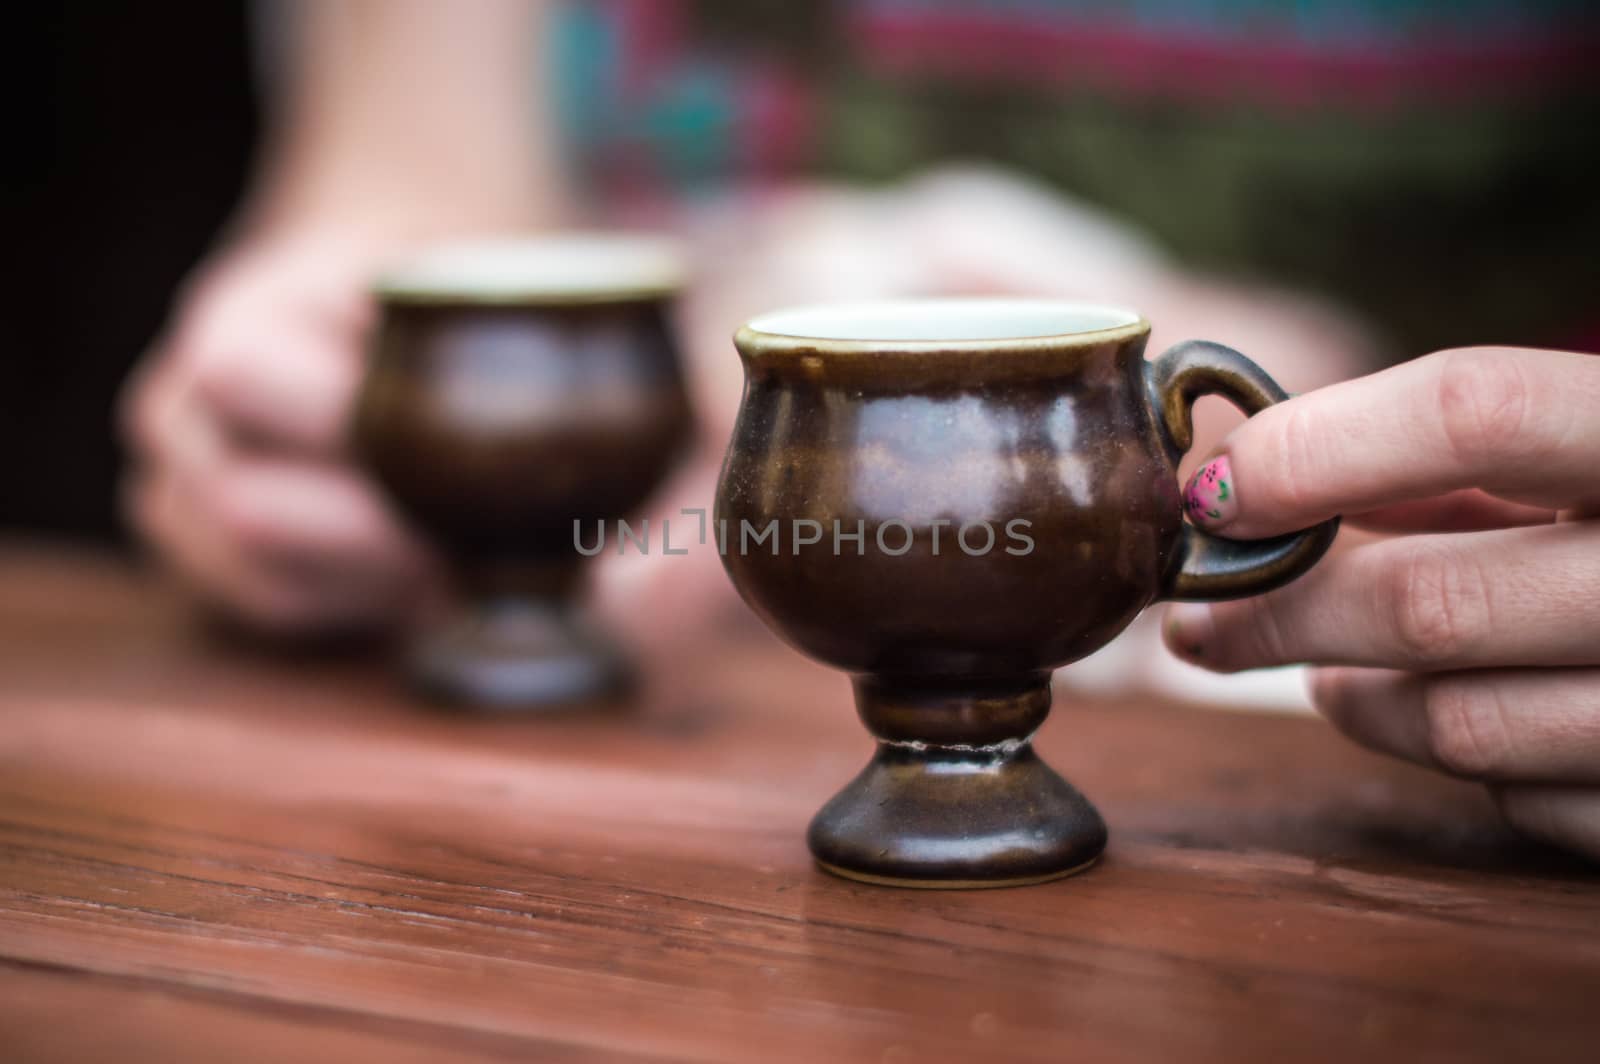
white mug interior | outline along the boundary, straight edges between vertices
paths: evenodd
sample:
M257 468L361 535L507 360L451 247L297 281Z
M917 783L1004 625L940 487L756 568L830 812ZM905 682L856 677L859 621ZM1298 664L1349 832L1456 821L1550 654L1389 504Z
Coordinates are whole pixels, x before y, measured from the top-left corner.
M758 333L811 340L907 343L1013 340L1077 335L1134 326L1143 320L1135 311L1115 306L1046 299L964 298L913 299L807 306L768 312L749 321L748 328Z
M384 296L472 300L558 300L671 292L682 286L686 274L682 256L673 240L648 234L571 232L546 235L468 241L434 246L392 266L379 279L377 291Z

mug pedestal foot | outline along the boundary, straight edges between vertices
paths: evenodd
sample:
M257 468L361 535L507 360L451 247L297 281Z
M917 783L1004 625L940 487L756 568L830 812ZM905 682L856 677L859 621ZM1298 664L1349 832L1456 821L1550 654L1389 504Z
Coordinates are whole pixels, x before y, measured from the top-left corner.
M1048 675L1020 683L946 689L909 687L868 677L857 679L857 699L863 718L879 740L879 751L863 772L819 812L809 828L808 843L821 868L838 875L884 885L943 889L1019 886L1062 878L1089 867L1103 852L1108 834L1100 814L1082 794L1036 756L1028 739L1048 712L1050 693Z
M475 604L417 640L410 651L409 672L414 685L429 699L460 708L507 712L552 711L613 699L627 692L632 675L621 653L602 636L589 628L561 602L537 599L502 599Z

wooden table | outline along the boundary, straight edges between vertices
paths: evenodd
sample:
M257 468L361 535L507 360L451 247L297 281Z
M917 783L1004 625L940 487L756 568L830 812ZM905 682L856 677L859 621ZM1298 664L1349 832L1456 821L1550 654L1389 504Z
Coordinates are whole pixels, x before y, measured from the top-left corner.
M159 583L108 557L11 545L0 560L0 1060L871 1060L1594 1060L1600 1040L1600 876L1507 834L1479 789L1358 752L1314 720L1130 703L1058 704L1040 748L1101 805L1113 832L1108 858L1090 874L1041 887L984 892L907 892L844 882L815 871L801 841L809 815L869 754L844 682L751 630L711 634L658 669L634 713L523 720L451 718L410 703L376 662L266 660L200 640Z

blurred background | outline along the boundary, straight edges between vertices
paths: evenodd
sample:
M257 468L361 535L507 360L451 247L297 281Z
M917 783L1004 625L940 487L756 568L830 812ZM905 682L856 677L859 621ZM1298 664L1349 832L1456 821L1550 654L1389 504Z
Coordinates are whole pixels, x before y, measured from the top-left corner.
M262 612L260 582L237 576L261 555L318 555L334 538L390 566L374 582L410 580L418 551L344 457L341 430L370 318L365 283L384 261L440 238L538 228L643 226L676 232L692 250L698 280L679 318L704 428L702 449L662 506L703 504L739 391L728 333L747 313L799 300L970 291L1065 295L1137 305L1157 325L1152 349L1195 335L1241 347L1297 391L1448 345L1506 342L1594 350L1600 343L1594 248L1600 243L1600 23L1585 0L1204 0L857 0L596 0L592 2L301 0L171 0L160 7L73 1L16 5L7 13L6 320L0 440L14 467L0 500L0 527L128 544L131 522L196 593L248 618ZM251 489L245 533L228 498L267 459L278 477ZM351 616L388 617L394 601L376 593Z
M19 4L5 15L2 107L5 111L4 224L6 356L0 364L0 449L23 460L0 495L0 525L107 541L122 537L115 488L120 456L112 421L113 398L129 369L154 338L169 309L176 285L209 247L242 192L260 125L260 101L254 80L247 4L178 0L157 19L139 5L71 1Z

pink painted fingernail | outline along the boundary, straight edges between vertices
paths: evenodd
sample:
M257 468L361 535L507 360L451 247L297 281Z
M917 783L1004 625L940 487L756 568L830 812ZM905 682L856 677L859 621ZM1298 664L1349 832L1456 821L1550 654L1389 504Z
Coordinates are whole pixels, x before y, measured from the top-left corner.
M1228 456L1224 455L1213 459L1198 470L1190 480L1184 495L1185 510L1191 520L1202 527L1209 529L1221 528L1231 522L1238 514L1237 493Z

